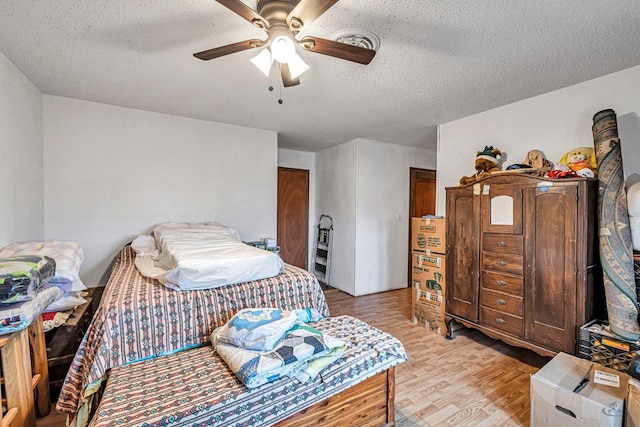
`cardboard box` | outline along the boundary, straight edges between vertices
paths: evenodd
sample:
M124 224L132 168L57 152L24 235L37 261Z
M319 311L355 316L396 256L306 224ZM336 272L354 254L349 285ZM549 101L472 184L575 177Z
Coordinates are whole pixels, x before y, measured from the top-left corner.
M423 325L426 329L431 330L440 335L445 336L447 332L446 324L444 319L445 311L445 303L444 294L432 291L427 291L414 287L413 294L413 298L412 311L414 324L418 324Z
M445 254L446 247L445 234L445 218L412 218L411 229L411 247L413 252L426 253L428 254L433 253Z
M564 353L559 353L539 371L531 376L531 427L623 427L624 403L628 391L629 375Z
M626 410L625 427L640 427L640 381L634 378L630 378L629 383L627 399L626 406Z
M442 291L439 293L444 294L445 280L445 256L436 254L429 255L420 253L412 253L412 280L413 286L426 291Z

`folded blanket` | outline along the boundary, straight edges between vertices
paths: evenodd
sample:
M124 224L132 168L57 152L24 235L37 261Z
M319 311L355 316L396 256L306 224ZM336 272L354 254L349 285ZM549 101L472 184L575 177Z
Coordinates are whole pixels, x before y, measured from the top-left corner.
M233 316L231 320L221 327L216 333L216 339L220 342L236 346L248 350L269 351L282 341L286 333L294 324L296 320L306 323L319 320L323 317L316 309L310 308L291 311L285 311L275 308L247 308L241 310Z
M62 296L63 291L57 287L47 284L38 289L36 296L31 300L10 304L4 304L0 305L0 335L12 333L23 329L30 325L43 311L48 305Z
M247 387L254 388L277 379L283 376L293 376L305 370L311 361L327 355L336 350L325 362L330 363L340 357L346 346L345 342L334 338L319 331L297 320L292 328L285 333L284 338L273 350L266 352L245 349L221 342L216 338L220 328L213 332L212 341L214 348L235 374ZM305 375L306 379L315 377L313 368Z
M31 255L25 255L8 258L4 258L0 259L0 302L9 304L33 299L36 295L38 289L49 281L54 276L56 267L55 260L47 256Z

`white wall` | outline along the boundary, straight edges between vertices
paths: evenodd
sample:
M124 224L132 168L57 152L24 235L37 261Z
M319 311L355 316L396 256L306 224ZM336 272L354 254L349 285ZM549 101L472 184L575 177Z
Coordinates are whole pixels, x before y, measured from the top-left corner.
M638 115L640 108L640 66L638 66L582 83L444 124L439 126L437 187L438 191L437 213L443 215L445 211L444 187L458 185L459 177L473 174L476 151L483 149L485 145L492 145L506 153L502 168L514 163L521 163L530 149L541 149L555 165L565 153L573 148L594 145L591 130L593 114L611 107L617 114L626 176L640 172L640 122Z
M0 158L2 162L0 169L0 184L2 188L0 208L0 246L21 241L42 240L44 234L43 211L43 193L42 100L41 91L0 52Z
M315 234L317 221L318 221L315 204L316 198L316 157L315 153L286 149L278 149L278 166L282 167L306 170L309 170L309 214L308 235L309 239L308 248L308 270L313 272L313 267L312 263L314 243L316 238Z
M367 294L406 287L408 283L408 244L410 223L409 218L410 167L435 169L436 152L432 150L408 147L368 140L358 139L356 227L355 295Z
M407 287L408 259L410 167L434 169L436 154L433 150L420 149L362 139L357 139L317 152L317 212L332 215L335 225L330 280L330 284L352 295L360 295Z
M80 274L88 286L95 286L120 248L138 234L148 232L154 224L165 221L192 221L215 220L237 229L246 241L276 235L277 134L273 132L173 116L53 96L44 95L44 121L45 239L65 239L78 241L85 250L85 260Z
M356 206L357 140L352 140L316 153L316 208L318 215L325 214L332 216L334 223L333 240L329 284L337 288L355 296L355 266Z

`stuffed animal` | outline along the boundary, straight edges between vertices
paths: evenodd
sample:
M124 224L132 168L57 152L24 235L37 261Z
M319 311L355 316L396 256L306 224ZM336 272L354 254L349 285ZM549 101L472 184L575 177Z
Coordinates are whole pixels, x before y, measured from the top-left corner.
M535 149L528 152L525 158L522 163L518 164L513 164L506 168L508 170L524 170L524 171L538 174L542 174L551 170L552 166L551 162L545 158L543 153L539 150Z
M552 165L550 161L546 159L544 155L540 150L536 149L529 151L526 157L522 163L528 165L532 168L539 170L547 171L551 169Z
M596 162L595 151L593 147L580 147L570 151L564 155L560 161L560 163L566 165L579 176L592 178L597 175L597 166Z
M465 185L476 181L486 176L489 176L492 172L501 170L498 164L502 154L500 150L492 148L494 146L485 146L485 150L477 152L475 164L475 168L477 172L473 175L468 177L464 176L459 180L460 185Z

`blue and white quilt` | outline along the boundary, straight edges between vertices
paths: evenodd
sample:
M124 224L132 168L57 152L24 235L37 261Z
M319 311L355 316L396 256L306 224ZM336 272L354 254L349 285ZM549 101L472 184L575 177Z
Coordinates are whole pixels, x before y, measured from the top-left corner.
M344 341L332 337L304 323L321 319L318 312L312 309L286 311L270 308L262 309L243 309L225 325L215 330L212 334L211 341L216 351L243 384L252 389L285 376L297 376L301 379L307 380L315 377L320 370L317 365L326 366L341 356L346 347Z

